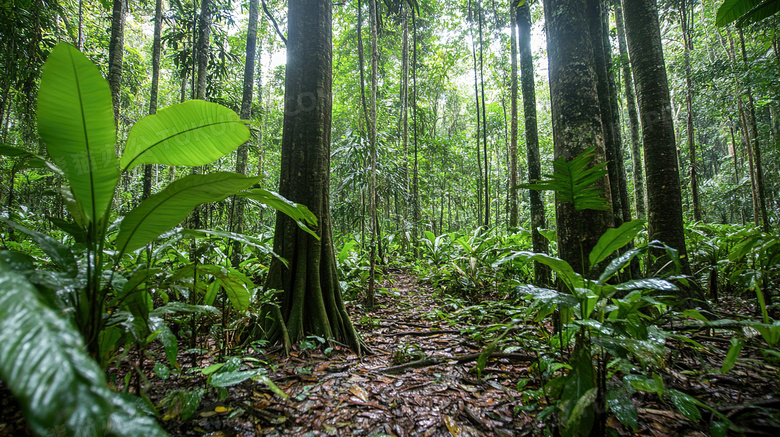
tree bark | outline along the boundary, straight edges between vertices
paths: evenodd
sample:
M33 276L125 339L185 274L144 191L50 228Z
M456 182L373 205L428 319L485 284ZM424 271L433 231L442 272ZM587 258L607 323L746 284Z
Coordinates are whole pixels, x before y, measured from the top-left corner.
M690 53L693 47L692 38L692 30L689 24L689 16L687 4L687 0L681 0L680 17L684 47L685 72L686 82L686 98L687 114L686 125L689 153L689 161L691 200L694 218L695 221L701 221L702 217L699 196L694 127L693 92Z
M124 0L113 0L112 16L111 33L109 49L109 64L108 81L111 92L115 124L118 128L119 122L121 95L122 68L124 45L124 23L125 19L124 12Z
M480 71L481 101L482 107L483 151L483 159L485 171L484 175L485 207L484 225L486 229L490 228L490 209L491 202L489 176L489 170L490 168L488 156L487 131L485 95L484 76L484 51L483 28L482 9L480 0L476 0L477 15L479 35L480 57L479 55Z
M525 2L516 9L520 57L521 82L528 170L528 183L538 182L541 177L541 165L538 136L537 116L534 68L530 42L531 18L529 4ZM542 192L530 189L530 215L533 251L537 253L548 253L548 240L538 231L545 226L545 209ZM535 262L534 267L535 284L550 284L550 269L541 263Z
M603 163L605 159L605 146L603 136L592 41L598 41L591 36L585 14L586 0L567 1L561 0L545 0L544 5L547 30L550 84L555 159L563 158L569 161L591 147L595 147L593 164ZM578 272L586 274L591 270L587 257L599 238L613 223L611 211L593 210L576 210L571 203L556 201L556 208L559 257L568 262ZM605 194L607 201L611 202L608 177L604 177L593 184Z
M682 204L675 136L667 78L662 48L658 14L655 0L622 0L627 41L636 84L638 101L641 119L647 190L648 235L649 241L658 240L677 250L681 260L683 273L690 274L687 255L682 214ZM670 260L659 252L656 267L660 267Z
M244 67L243 83L240 116L242 120L249 120L252 115L251 110L253 98L256 50L257 46L257 34L259 10L259 0L250 0L249 5L246 44L246 57ZM244 233L244 213L246 201L243 197L233 196L233 210L231 216L232 232L239 233ZM236 162L236 173L247 174L247 169L249 142L245 142L237 149ZM231 255L231 264L237 268L241 261L241 243L234 240Z
M482 134L480 114L481 114L479 90L478 86L479 82L476 43L473 30L473 17L476 12L472 12L471 4L471 0L469 0L469 13L472 17L472 23L469 27L472 41L472 49L474 80L475 100L476 118L476 147L477 161L479 174L477 180L477 201L478 205L477 212L478 223L482 226L483 220L482 202L483 190L482 154L480 148L480 135Z
M287 267L276 257L270 265L267 288L283 290L280 303L281 317L277 317L268 335L271 340L283 339L283 326L290 341L298 341L309 333L345 343L360 355L364 348L345 309L337 276L332 236L329 194L332 81L332 17L330 0L300 0L288 2L288 28L287 65L285 75L285 112L283 126L279 192L288 199L307 206L318 219L316 230L319 241L298 228L295 222L282 213L277 213L274 241L274 251L289 262Z
M639 132L639 124L633 80L625 39L625 34L622 9L620 2L616 2L615 11L619 48L623 77L623 81L625 92L631 142L631 148L635 203L635 208L638 218L644 219L646 215L645 182L643 173L642 154L641 148L642 148L641 138Z
M512 230L516 229L518 225L518 194L515 188L518 183L517 157L518 137L518 111L517 104L518 90L517 67L517 39L516 34L517 30L516 9L516 5L514 1L510 0L510 32L511 84L510 137L509 152L509 229Z
M210 4L211 0L201 0L201 7L198 28L197 53L197 84L195 98L205 100L206 98L208 65L209 61L210 37Z
M161 50L162 16L162 0L156 0L155 9L155 24L154 28L152 58L152 79L150 93L149 114L156 114L158 103L158 97L160 62ZM153 171L153 164L144 164L144 176L142 196L142 200L148 198L151 194Z

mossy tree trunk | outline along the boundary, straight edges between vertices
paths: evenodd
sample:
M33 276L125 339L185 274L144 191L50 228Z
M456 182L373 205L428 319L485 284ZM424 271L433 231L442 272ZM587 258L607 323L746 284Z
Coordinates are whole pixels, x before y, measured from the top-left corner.
M596 82L597 78L592 43L601 41L591 36L585 13L587 1L544 0L544 4L548 43L550 85L555 159L563 158L569 160L595 146L593 165L605 162L605 146L602 128L602 121ZM588 255L606 229L613 225L612 212L601 210L576 210L569 202L556 202L556 216L558 239L559 257L568 262L579 273L589 273ZM607 201L611 202L608 177L604 177L594 183L605 194Z
M330 0L301 0L288 3L288 22L287 65L285 77L285 110L282 139L281 170L279 192L288 199L306 205L319 220L316 230L319 241L298 228L294 221L282 213L277 214L273 250L287 261L287 267L276 258L271 262L267 287L282 290L280 306L281 315L268 333L270 340L280 340L286 335L291 342L296 342L310 334L336 340L346 344L359 354L363 351L363 346L345 309L338 283L332 237L329 197L332 82L332 17Z

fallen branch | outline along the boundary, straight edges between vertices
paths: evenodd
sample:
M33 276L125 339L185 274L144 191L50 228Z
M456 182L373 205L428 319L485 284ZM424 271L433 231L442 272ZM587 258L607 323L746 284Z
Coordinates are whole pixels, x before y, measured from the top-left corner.
M482 353L473 353L471 354L458 355L451 357L438 356L410 362L403 364L380 369L380 372L393 374L396 373L401 373L409 369L423 368L455 361L460 364L476 361ZM492 352L487 358L502 358L514 361L534 361L536 358L530 355L511 353Z
M461 330L431 330L429 331L404 331L393 333L385 334L388 336L431 336L441 334L460 334Z

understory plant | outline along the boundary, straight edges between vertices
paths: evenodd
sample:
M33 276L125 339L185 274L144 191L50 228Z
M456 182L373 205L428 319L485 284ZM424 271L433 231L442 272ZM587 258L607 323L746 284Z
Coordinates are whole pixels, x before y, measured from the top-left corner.
M65 426L70 434L85 419L109 421L97 433L131 435L162 435L154 423L139 417L137 429L119 420L137 411L128 407L122 416L111 416L117 403L107 392L100 368L88 357L99 359L129 336L141 347L158 338L163 344L171 364L175 364L177 340L163 322L163 316L172 313L199 313L216 311L209 305L194 305L183 302L167 302L155 310L153 300L161 296L145 285L160 272L146 256L145 265L126 265L125 260L186 218L200 204L223 200L234 193L245 196L287 213L306 230L317 221L309 210L266 190L253 187L262 179L229 172L193 174L175 181L142 202L118 221L112 221L112 206L122 173L144 163L198 167L209 163L234 150L251 137L247 126L231 109L197 99L165 108L133 124L121 155L117 157L116 133L109 87L96 67L76 48L62 41L54 48L44 66L38 97L38 131L56 170L63 177L62 196L72 219L52 222L73 238L73 245L65 245L50 236L21 226L8 218L1 218L8 227L32 239L46 257L46 266L37 266L28 255L12 250L0 250L0 265L12 278L3 282L9 305L27 303L17 313L2 311L3 354L0 360L0 374L18 399L37 433L47 427ZM212 274L238 311L245 311L249 300L247 281L240 284L230 272L216 266L200 266L201 270ZM74 376L66 378L53 371L58 365L69 369ZM27 344L33 337L50 342L38 349ZM81 340L72 339L74 332L79 332ZM62 347L57 354L44 352ZM242 241L241 235L225 235ZM55 395L41 395L50 389Z

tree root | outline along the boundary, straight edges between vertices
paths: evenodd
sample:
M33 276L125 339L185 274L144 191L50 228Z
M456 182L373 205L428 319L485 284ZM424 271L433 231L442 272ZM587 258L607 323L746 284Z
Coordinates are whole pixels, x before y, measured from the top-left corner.
M438 356L410 362L403 364L379 369L380 372L389 374L402 373L407 370L412 369L423 368L455 361L461 364L478 360L481 353L468 354L458 355L451 357ZM502 358L509 359L513 361L535 361L537 357L530 355L511 353L492 352L488 357L491 358Z

